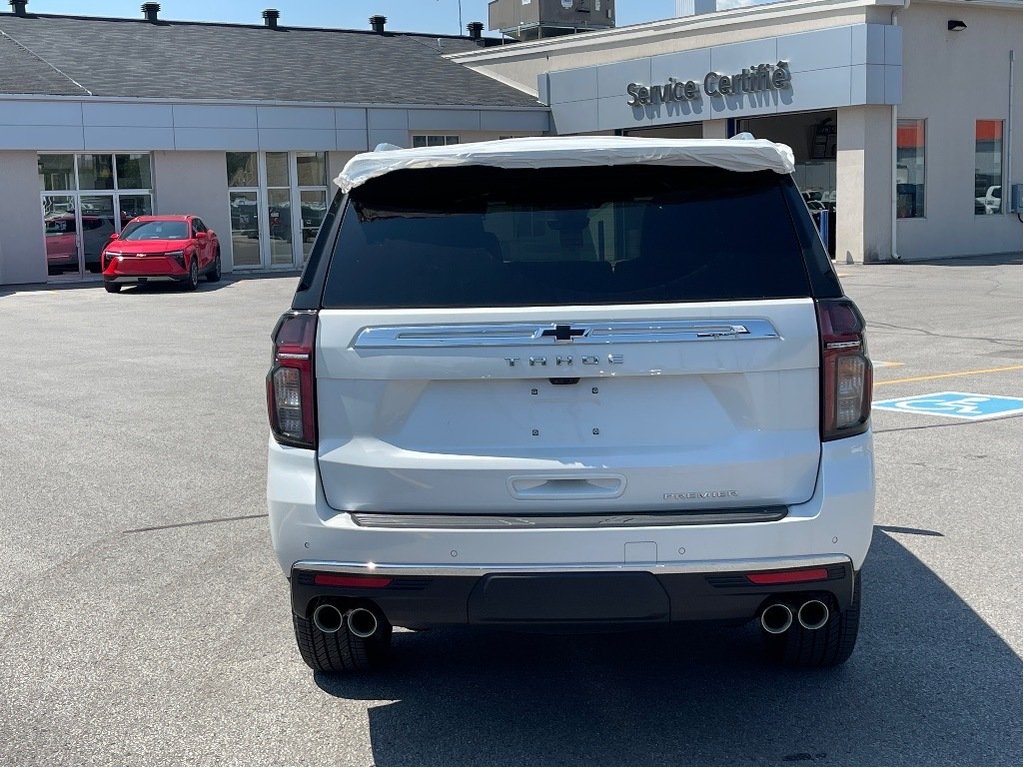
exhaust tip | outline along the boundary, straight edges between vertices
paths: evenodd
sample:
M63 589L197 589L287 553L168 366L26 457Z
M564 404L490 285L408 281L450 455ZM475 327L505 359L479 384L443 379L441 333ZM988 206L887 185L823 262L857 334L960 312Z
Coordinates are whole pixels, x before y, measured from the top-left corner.
M813 599L805 602L800 606L797 617L802 628L809 630L815 630L820 629L825 626L829 618L829 608L825 603L819 600Z
M378 619L374 612L366 608L359 607L348 611L345 618L349 632L355 636L361 638L369 638L377 632L379 625Z
M775 635L784 633L791 627L793 620L793 612L787 605L780 603L775 603L765 608L762 612L760 619L761 626L767 633Z
M324 633L331 634L335 633L340 630L344 622L344 617L340 610L335 606L330 604L322 604L315 609L313 615L313 622L317 629Z

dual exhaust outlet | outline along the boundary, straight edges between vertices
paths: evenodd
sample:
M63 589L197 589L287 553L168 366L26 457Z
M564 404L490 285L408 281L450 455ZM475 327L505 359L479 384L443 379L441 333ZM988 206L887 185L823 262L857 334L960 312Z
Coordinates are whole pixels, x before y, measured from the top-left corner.
M325 603L320 605L314 610L312 620L317 629L330 635L337 632L345 625L349 632L356 637L365 639L377 634L381 627L381 623L376 613L368 608L364 607L356 607L344 611L333 604Z
M785 603L772 603L763 610L760 617L761 626L767 633L775 635L782 634L790 629L795 619L803 629L812 631L820 629L827 624L830 613L828 606L820 600L811 599L803 602L795 611ZM356 607L344 611L329 602L318 606L313 613L313 622L317 629L328 634L337 633L344 625L352 635L365 639L377 634L381 627L380 620L375 612L365 607Z
M767 606L761 613L760 620L762 628L769 634L777 635L782 634L789 630L793 623L795 618L801 627L807 630L819 630L827 624L830 613L828 606L820 600L810 599L799 605L794 614L794 609L785 603L774 603Z

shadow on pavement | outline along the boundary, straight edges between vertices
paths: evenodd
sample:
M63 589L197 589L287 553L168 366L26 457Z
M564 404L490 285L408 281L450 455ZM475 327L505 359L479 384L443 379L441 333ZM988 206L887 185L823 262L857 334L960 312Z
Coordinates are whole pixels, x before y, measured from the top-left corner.
M759 635L753 624L737 629L704 626L608 635L527 635L458 628L395 635L395 662L379 674L362 677L315 676L318 686L335 697L385 702L369 709L369 732L376 765L931 765L1021 764L1021 659L943 581L889 535L877 529L863 577L865 600L859 644L848 664L833 670L785 670L761 661Z
M1020 252L957 257L945 259L928 259L903 262L909 264L924 264L938 266L958 267L983 266L1021 265L1024 260Z
M119 294L124 296L163 293L190 293L182 284L170 281L159 281L145 283L124 285ZM225 288L235 282L225 276L220 281L213 283L201 278L197 287L193 293L199 293L214 292Z
M95 276L91 279L64 282L34 283L0 286L0 299L17 293L38 292L92 290L103 290L103 284L101 279ZM289 270L280 270L269 272L257 272L225 273L219 282L211 283L202 277L196 292L212 292L239 282L272 278L291 278L297 280L301 275L301 271ZM165 293L186 292L180 284L169 281L157 281L144 284L126 284L122 289L121 293L126 295L132 293Z

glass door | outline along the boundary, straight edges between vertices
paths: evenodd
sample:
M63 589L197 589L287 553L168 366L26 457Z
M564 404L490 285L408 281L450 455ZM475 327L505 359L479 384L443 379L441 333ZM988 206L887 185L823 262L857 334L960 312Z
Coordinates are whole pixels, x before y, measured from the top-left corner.
M48 278L56 280L78 280L101 271L100 254L114 232L119 232L132 217L152 213L152 175L149 155L145 153L105 154L39 153L37 163Z
M293 267L295 260L292 234L293 230L291 198L292 179L293 175L289 154L285 152L269 152L265 154L267 195L266 200L266 210L269 238L268 247L271 267Z
M302 233L296 255L296 265L302 265L308 257L327 209L327 154L323 152L296 152L295 157L299 215L297 225Z
M303 263L308 257L325 215L327 209L326 190L300 190L301 215L302 227L302 251Z
M101 272L100 255L104 246L109 242L111 235L119 230L115 209L113 195L80 195L79 199L77 228L80 235L81 249L84 272L97 275Z
M290 193L289 189L276 189L270 188L267 195L268 209L269 248L272 267L292 267L294 262L292 236L292 219Z
M43 194L42 199L42 207L45 237L45 246L48 275L52 277L66 277L78 279L82 276L83 267L78 232L76 211L77 207L75 195L55 195Z
M259 267L261 263L260 250L260 230L258 212L258 192L254 191L232 191L230 195L232 248L234 257L234 265L242 267Z
M326 213L328 196L326 152L226 152L226 165L231 213L233 267L289 270L301 267L308 255Z

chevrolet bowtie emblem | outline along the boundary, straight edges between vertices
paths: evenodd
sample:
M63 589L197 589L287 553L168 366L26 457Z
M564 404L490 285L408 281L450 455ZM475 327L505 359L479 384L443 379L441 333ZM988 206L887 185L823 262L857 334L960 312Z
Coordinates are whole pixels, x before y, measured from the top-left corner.
M557 341L571 341L575 337L586 335L586 329L574 328L568 325L557 325L552 329L548 329L542 332L542 337L553 337Z

